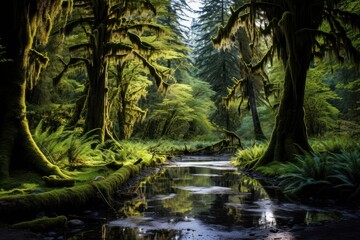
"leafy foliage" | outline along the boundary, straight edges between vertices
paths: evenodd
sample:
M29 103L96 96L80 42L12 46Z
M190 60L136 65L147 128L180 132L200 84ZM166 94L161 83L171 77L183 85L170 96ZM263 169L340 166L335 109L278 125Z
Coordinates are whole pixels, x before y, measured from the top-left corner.
M280 181L280 186L283 188L284 192L292 196L303 197L315 197L319 198L330 197L340 200L350 200L356 202L360 197L360 155L358 150L354 150L352 151L343 151L340 153L307 153L301 156L297 154L295 162L276 165L275 168L279 168L281 174L278 178Z
M312 145L313 150L317 152L323 152L321 153L327 152L336 153L340 153L344 151L352 151L356 150L360 148L358 141L357 141L352 138L348 136L334 134L329 136L324 138L325 139L316 140Z
M282 165L282 170L286 173L282 175L278 178L281 180L280 186L281 185L286 193L295 194L293 193L302 194L313 194L316 190L320 195L323 190L330 187L330 183L329 178L332 174L332 165L327 154L315 153L306 153L304 156L298 155L295 158L295 163L287 163Z
M360 200L360 155L359 151L354 151L350 152L343 152L340 154L333 154L334 162L336 162L334 173L336 174L331 177L334 179L336 189L346 196L348 196L352 200Z
M43 152L48 158L51 161L55 164L65 166L74 167L95 164L101 162L102 164L102 152L98 149L92 147L100 143L90 134L82 134L79 132L64 129L64 126L59 127L56 131L52 132L51 133L49 128L43 132L42 127L42 123L40 123L35 130L33 136L35 141L36 141Z
M232 160L232 161L235 165L240 167L243 168L247 168L255 166L265 152L267 147L267 144L255 144L257 145L244 149L246 150L238 150L235 155L235 156Z
M307 83L305 91L304 112L305 110L305 122L309 136L319 135L323 135L325 132L334 130L338 128L339 118L340 111L335 107L331 104L336 100L339 100L340 98L325 82L327 76L330 72L329 67L325 64L319 64L315 61L316 67L309 69L307 77Z

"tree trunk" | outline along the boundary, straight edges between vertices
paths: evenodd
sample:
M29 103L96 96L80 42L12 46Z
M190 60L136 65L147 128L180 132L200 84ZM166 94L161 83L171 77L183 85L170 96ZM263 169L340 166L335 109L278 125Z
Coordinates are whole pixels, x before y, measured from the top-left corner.
M75 105L75 109L73 113L72 117L67 125L71 127L74 127L78 122L81 118L83 114L87 101L87 99L89 95L89 85L88 81L85 85L84 91L82 96L78 99L76 101Z
M49 162L34 141L30 132L26 114L25 94L26 90L27 79L31 74L30 70L32 66L30 56L35 36L33 35L36 30L36 25L29 25L34 23L32 18L36 18L37 14L37 10L36 3L27 1L10 1L7 6L0 6L0 21L3 23L10 21L9 26L0 28L1 43L7 48L4 57L12 60L4 62L0 62L0 70L2 77L0 84L0 165L0 181L9 178L11 169L27 167L43 174L55 174L66 177L58 168Z
M118 114L119 134L119 138L122 139L129 139L130 135L128 129L128 125L126 120L127 116L127 111L126 113L127 107L127 103L126 94L128 90L130 84L126 82L123 75L123 72L125 65L121 66L119 65L117 66L118 82L118 88L120 89L118 97L119 99L120 107L118 107Z
M256 100L255 96L253 83L254 79L250 76L249 77L247 87L248 98L250 109L252 116L254 131L256 141L257 140L265 140L266 138L262 130L259 117L258 114L256 104Z
M91 36L92 54L92 65L89 76L89 92L87 106L87 112L85 120L85 131L87 132L91 131L94 135L98 136L99 142L104 142L106 131L106 124L107 114L106 114L108 90L107 82L108 76L107 77L108 61L104 45L110 41L109 30L106 23L108 15L109 7L108 1L104 0L93 0L94 24L93 35Z
M244 75L245 78L247 78L247 95L252 116L254 130L255 140L265 140L266 138L262 130L257 110L255 94L254 88L254 84L255 79L253 75L256 74L249 71L248 67L245 65L251 64L253 61L252 53L251 52L249 39L247 33L243 27L240 27L238 31L238 36L239 48L241 59L244 63L240 63L241 67L240 69L243 71L241 75Z
M29 194L22 196L12 196L2 199L2 203L0 206L0 220L5 221L10 221L20 219L24 220L42 211L59 213L68 211L72 211L84 208L84 207L98 205L105 202L111 207L115 207L113 200L117 192L129 178L137 176L142 169L147 165L143 162L136 165L127 165L122 167L102 181L93 181L67 188L58 189L38 194ZM156 164L154 159L150 164Z
M282 28L285 35L287 47L287 53L288 57L285 66L285 72L284 89L277 116L275 126L267 151L261 159L259 164L265 164L274 161L290 161L294 159L294 154L303 154L304 151L312 151L308 142L304 118L304 112L303 105L307 71L311 60L311 41L305 37L295 36L296 28L294 24L292 13L285 13L282 20L279 24Z

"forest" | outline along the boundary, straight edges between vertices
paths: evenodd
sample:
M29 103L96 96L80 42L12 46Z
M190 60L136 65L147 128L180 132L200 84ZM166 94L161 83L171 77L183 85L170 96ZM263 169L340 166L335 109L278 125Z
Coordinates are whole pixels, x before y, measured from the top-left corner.
M68 214L78 208L101 202L113 208L110 200L135 178L152 169L160 169L179 156L227 156L238 171L254 176L263 185L272 184L277 190L268 192L269 196L304 203L330 202L336 206L349 206L359 210L360 190L360 4L357 0L271 0L51 0L45 1L13 0L0 2L0 215L1 221L19 228L40 227L50 229L67 223ZM58 217L32 220L38 212L56 212Z

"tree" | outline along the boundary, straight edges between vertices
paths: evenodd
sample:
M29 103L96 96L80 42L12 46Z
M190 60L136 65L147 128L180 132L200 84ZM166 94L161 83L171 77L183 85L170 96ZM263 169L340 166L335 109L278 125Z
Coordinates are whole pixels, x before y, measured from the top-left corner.
M247 107L251 113L255 138L257 140L262 140L266 139L266 138L262 130L256 104L257 98L261 98L261 91L270 84L265 73L264 72L258 73L254 73L247 67L256 61L253 52L250 48L249 39L245 30L243 27L240 27L236 35L237 41L240 57L239 65L240 65L241 76L241 80L236 80L233 86L229 89L229 93L224 99L226 106L229 106L229 103L236 100L239 96L241 99L238 109L239 107L239 110L244 100L247 100ZM269 92L265 91L263 92L266 94Z
M144 134L154 138L161 138L163 137L175 139L181 139L185 138L189 139L195 137L209 136L213 127L208 118L214 107L210 98L213 93L210 89L208 84L199 80L191 79L189 76L189 84L174 84L170 85L165 97L162 102L158 104L154 110L150 115L146 130Z
M213 39L214 44L223 46L227 45L240 25L239 20L246 23L253 44L262 35L270 35L272 39L272 46L262 60L252 68L264 67L265 60L271 59L276 49L278 57L282 60L285 70L283 94L276 119L276 124L267 150L258 164L265 164L272 161L283 161L292 160L295 154L300 154L306 151L312 151L308 142L304 118L303 105L307 71L314 57L323 57L326 51L331 51L339 61L343 61L344 52L353 62L360 62L360 55L358 50L354 48L351 41L348 37L345 25L348 24L356 28L360 27L360 19L359 15L345 11L338 1L325 0L321 1L290 1L279 0L270 2L266 1L251 2L243 5L236 10L232 10L232 15L224 28L220 28L217 37ZM328 31L319 28L323 25L328 25Z
M57 174L65 177L58 168L49 162L34 141L31 135L26 115L26 107L25 98L26 88L32 86L36 82L43 67L47 65L48 59L45 55L35 50L38 44L45 44L49 36L53 20L61 11L63 6L67 5L70 9L71 3L58 0L42 1L20 0L6 1L1 2L0 11L0 19L3 24L0 29L0 36L2 43L5 47L6 51L3 56L7 61L0 63L0 69L3 76L0 82L0 111L1 115L0 124L0 180L8 179L11 168L28 167L44 174Z
M217 26L225 23L229 16L229 7L233 4L232 0L213 0L209 1L203 1L203 5L199 11L200 15L197 22L192 27L192 31L196 33L194 52L195 60L194 65L198 70L197 77L202 80L208 82L216 93L213 98L213 100L218 108L212 117L215 123L232 131L236 127L232 125L233 119L230 118L231 114L226 109L222 102L222 97L227 95L227 88L233 84L233 78L240 79L239 58L235 47L229 50L224 49L216 50L211 42L211 36L216 35Z
M110 100L110 105L109 109L111 122L115 124L114 128L119 130L113 131L118 133L117 136L120 139L129 139L132 135L135 124L143 120L146 116L147 111L142 109L138 105L138 103L141 98L145 98L148 93L147 88L152 84L143 71L140 64L133 61L125 61L122 65L118 64L115 66L116 70L116 85L112 87L112 96Z
M84 1L76 1L75 8L79 8L81 12L78 17L70 21L62 31L68 34L78 27L83 28L88 41L71 47L71 50L76 53L82 52L83 57L72 57L67 65L65 63L65 69L55 78L55 82L60 80L63 74L72 66L85 65L89 79L87 88L86 111L85 124L84 129L86 133L90 131L98 136L100 141L103 142L106 134L111 135L107 128L109 117L109 110L108 95L109 91L108 78L108 69L110 64L115 63L121 66L124 61L136 59L142 63L143 67L148 69L150 75L154 77L156 84L159 88L166 87L162 80L162 74L149 59L151 55L156 49L153 45L149 43L154 41L163 31L161 27L152 21L156 14L156 10L154 6L149 0L133 1L103 0L88 0ZM149 42L143 40L144 35Z

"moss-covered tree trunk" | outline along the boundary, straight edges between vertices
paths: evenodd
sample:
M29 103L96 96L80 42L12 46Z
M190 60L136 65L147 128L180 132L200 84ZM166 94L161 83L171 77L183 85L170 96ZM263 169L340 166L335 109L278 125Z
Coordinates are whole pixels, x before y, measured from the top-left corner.
M90 42L92 47L92 64L89 76L89 93L87 103L87 112L85 120L85 131L87 132L91 131L98 136L100 141L103 142L105 138L107 113L106 109L107 107L107 98L108 94L107 83L108 78L107 74L108 66L108 60L106 54L106 45L109 41L110 36L107 22L109 11L109 0L93 0L94 25Z
M257 109L256 102L255 92L253 82L255 81L252 76L249 76L247 87L248 99L253 123L255 139L258 140L262 140L266 139L266 138L262 130L260 121Z
M127 119L127 115L126 111L127 107L126 93L127 93L129 87L129 83L126 83L125 79L123 75L125 64L120 65L120 63L117 67L117 83L119 90L118 99L119 97L119 102L120 106L118 108L118 113L119 134L119 138L122 139L129 139L130 137L129 131L128 128L128 124L126 120Z
M311 38L307 38L305 34L302 36L296 33L296 27L293 14L289 12L285 12L279 24L284 33L287 47L286 51L288 56L285 64L285 74L283 95L280 103L275 126L268 148L266 152L260 161L260 164L265 164L274 161L291 161L295 154L301 154L305 151L311 151L308 141L304 119L304 112L303 105L307 71L311 60L312 48Z
M262 140L266 139L266 138L262 130L260 120L258 114L256 103L256 99L254 85L255 79L254 75L247 66L253 63L253 59L250 47L250 42L247 33L244 28L245 27L240 27L237 34L238 34L239 49L241 57L242 63L240 63L240 68L242 72L243 77L247 79L246 82L246 88L247 96L249 103L253 123L255 139L258 140Z
M10 60L0 63L1 80L0 86L0 180L4 180L10 176L10 170L14 168L24 167L26 166L44 174L56 174L64 176L57 167L49 162L34 141L30 132L26 114L25 94L27 85L39 72L41 68L40 65L46 62L46 58L39 53L33 50L35 44L34 41L41 42L46 40L50 24L48 19L42 19L44 13L54 17L57 11L55 8L61 6L62 1L55 1L42 2L27 0L16 0L12 1L2 1L0 7L0 20L3 25L0 29L1 44L6 47L6 52L3 57Z

